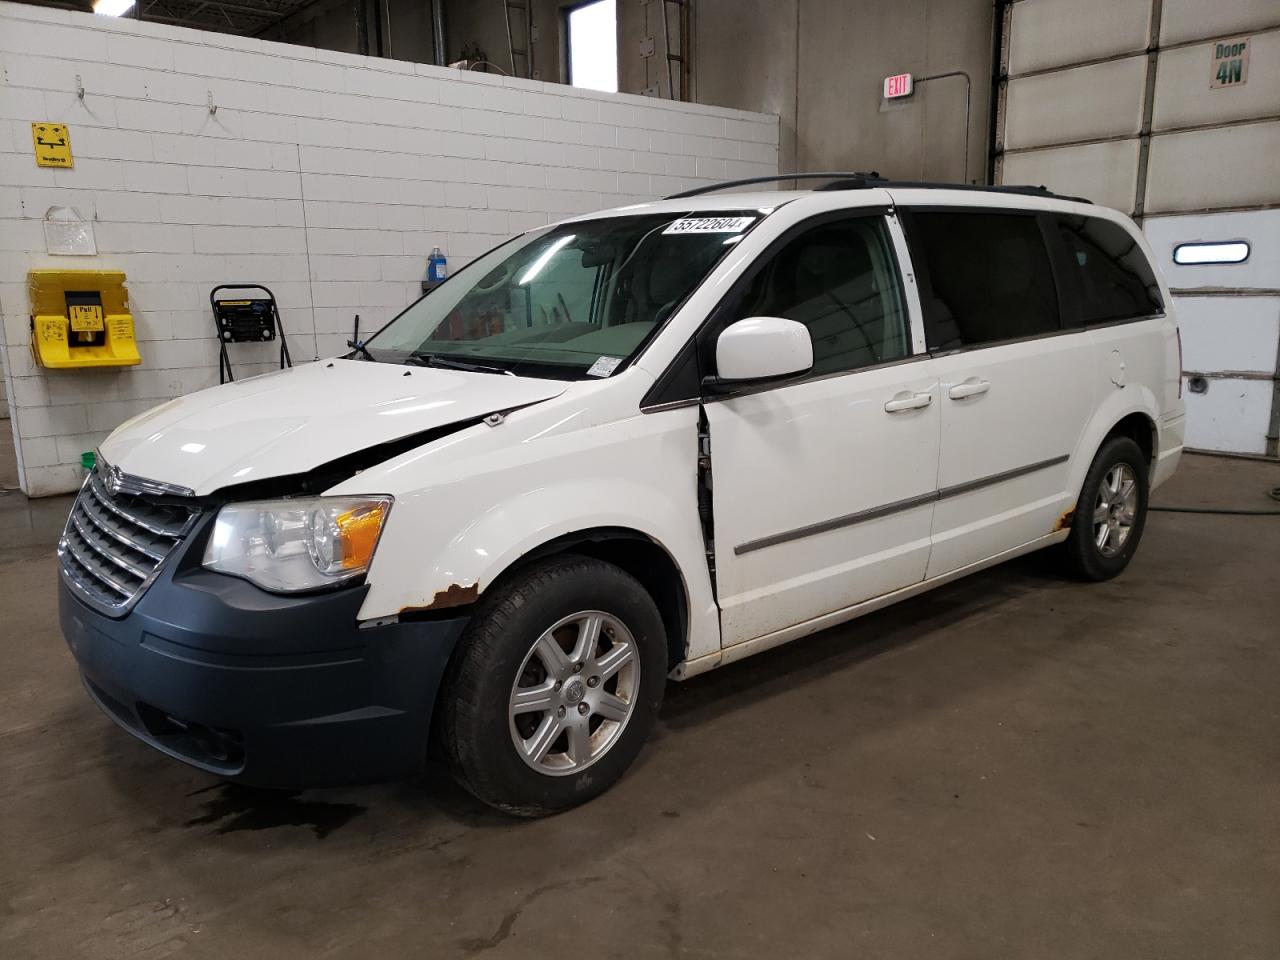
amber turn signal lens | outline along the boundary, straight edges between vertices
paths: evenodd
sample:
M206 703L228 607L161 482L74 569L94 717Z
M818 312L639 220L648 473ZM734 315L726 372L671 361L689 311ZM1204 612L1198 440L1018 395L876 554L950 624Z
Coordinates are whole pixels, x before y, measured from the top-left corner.
M372 558L386 514L385 505L379 503L369 506L362 506L338 515L333 522L340 535L342 550L341 567L348 569L362 569L368 566Z

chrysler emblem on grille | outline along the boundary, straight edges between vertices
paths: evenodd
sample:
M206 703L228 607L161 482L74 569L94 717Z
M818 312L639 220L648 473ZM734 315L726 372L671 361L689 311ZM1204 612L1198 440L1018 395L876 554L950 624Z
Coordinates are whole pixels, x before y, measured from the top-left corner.
M105 484L109 492L114 496L120 494L123 486L123 473L119 467L113 466L109 468L105 481Z

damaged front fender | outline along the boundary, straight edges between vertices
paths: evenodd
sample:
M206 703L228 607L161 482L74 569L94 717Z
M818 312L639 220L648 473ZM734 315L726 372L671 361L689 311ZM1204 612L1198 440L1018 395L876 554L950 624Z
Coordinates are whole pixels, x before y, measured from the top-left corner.
M408 606L401 609L401 615L433 612L465 606L475 602L479 596L480 588L478 582L468 586L463 586L459 584L451 584L446 588L436 592L431 602L423 606Z

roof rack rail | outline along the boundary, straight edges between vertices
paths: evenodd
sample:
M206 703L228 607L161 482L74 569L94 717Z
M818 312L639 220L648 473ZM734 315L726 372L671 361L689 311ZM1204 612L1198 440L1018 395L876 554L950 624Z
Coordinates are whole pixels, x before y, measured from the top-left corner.
M1056 194L1043 185L1010 184L990 185L928 181L893 180L873 174L834 181L815 189L820 191L888 187L894 187L904 189L942 189L1040 196L1086 203L1091 203L1089 199Z
M791 173L732 180L695 188L668 196L663 199L684 199L735 187L789 180L815 180L819 179L834 180L853 180L861 178L878 178L878 173L852 172L814 172L812 173Z
M1042 185L983 185L941 182L895 180L883 177L876 171L845 173L830 172L808 173L793 173L728 181L697 188L669 196L664 199L682 199L736 187L787 180L827 180L831 182L814 189L820 191L883 188L928 189L948 189L1048 197L1084 203L1092 203L1086 198L1056 194Z

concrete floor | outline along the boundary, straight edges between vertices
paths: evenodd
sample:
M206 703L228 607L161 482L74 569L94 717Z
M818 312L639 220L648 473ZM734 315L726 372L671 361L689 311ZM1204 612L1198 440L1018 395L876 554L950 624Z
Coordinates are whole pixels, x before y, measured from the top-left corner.
M68 506L65 499L30 504L15 493L0 498L0 838L0 957L233 957L800 957L1269 958L1280 953L1280 517L1153 514L1137 561L1119 581L1090 587L1058 580L1044 557L1028 557L871 617L669 689L657 736L621 785L588 807L542 822L514 822L478 806L437 771L426 782L275 797L229 787L154 753L115 728L84 696L54 620L52 540ZM1280 484L1278 465L1193 457L1158 501L1267 507L1263 489Z

